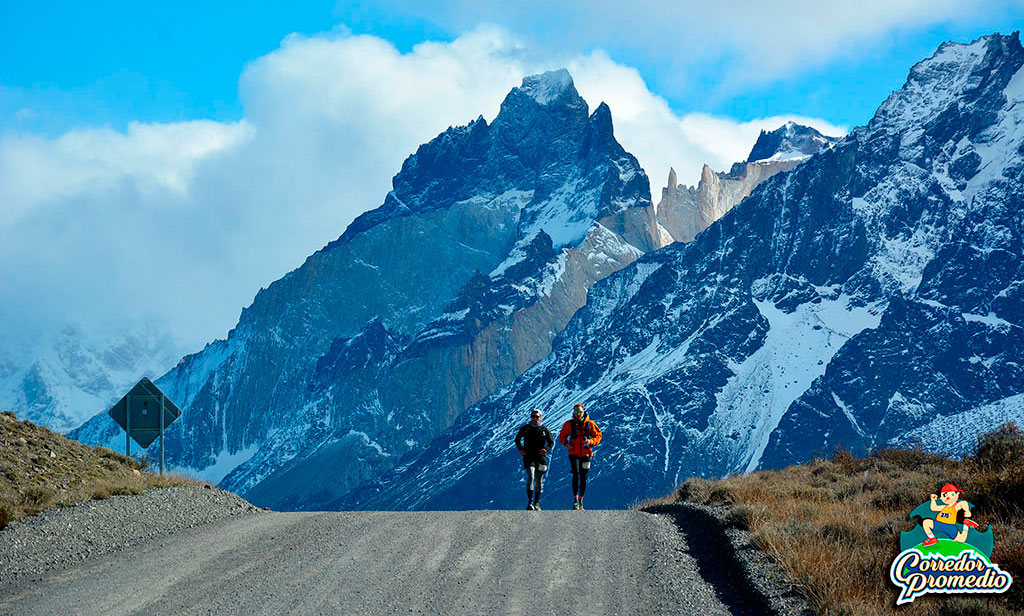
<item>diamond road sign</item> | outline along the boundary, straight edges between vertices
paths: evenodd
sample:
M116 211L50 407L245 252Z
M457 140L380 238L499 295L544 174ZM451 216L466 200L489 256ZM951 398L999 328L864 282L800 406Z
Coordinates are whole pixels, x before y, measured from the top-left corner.
M155 440L160 437L163 431L181 415L181 410L149 379L144 377L119 401L107 412L128 434L131 438L143 448L147 448Z

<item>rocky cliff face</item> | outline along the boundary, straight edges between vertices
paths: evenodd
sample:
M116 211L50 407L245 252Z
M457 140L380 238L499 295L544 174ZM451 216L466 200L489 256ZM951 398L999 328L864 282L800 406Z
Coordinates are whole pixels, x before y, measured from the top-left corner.
M559 336L551 354L499 392L471 408L414 463L398 467L381 481L365 485L358 507L461 508L517 506L522 499L522 481L511 437L533 407L547 409L547 424L556 430L576 402L583 402L606 435L596 454L587 498L593 506L622 506L673 490L686 475L716 475L779 466L829 452L838 445L858 451L919 438L940 449L1003 421L1024 419L1024 151L1024 51L1016 34L987 36L969 45L944 44L932 57L914 66L905 85L882 105L871 122L784 175L775 175L689 244L677 243L648 255L592 287L588 301ZM568 498L567 465L560 447L550 466L548 497Z
M830 147L838 139L823 136L815 129L790 122L771 133L762 131L747 160L733 165L729 172L716 172L704 164L698 186L694 188L679 184L674 168L670 170L667 186L662 189L662 197L657 207L658 221L674 241L689 242L746 197L762 182L779 173L791 170L810 156Z
M645 173L614 139L610 111L603 103L590 115L565 70L529 77L509 93L492 125L481 119L449 130L423 146L405 162L382 206L357 218L341 237L310 257L304 265L260 292L227 339L210 344L157 382L185 411L168 436L169 458L175 466L199 472L259 504L285 509L324 507L401 461L415 456L469 406L503 386L550 352L552 340L584 302L590 285L661 245ZM116 432L102 415L75 433L82 441L104 442Z
M662 190L662 195L657 207L657 220L666 237L666 245L675 241L686 242L692 241L701 229L698 225L699 210L698 203L699 187L696 188L679 183L675 169L670 168L667 184Z

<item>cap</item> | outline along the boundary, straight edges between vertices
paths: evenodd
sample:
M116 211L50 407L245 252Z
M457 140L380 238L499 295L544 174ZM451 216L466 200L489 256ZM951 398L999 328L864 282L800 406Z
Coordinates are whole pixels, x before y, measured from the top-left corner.
M964 491L958 488L954 484L946 484L941 488L940 493L953 492L961 493Z
M534 408L531 412L531 416L540 415L542 415L542 410L538 408Z

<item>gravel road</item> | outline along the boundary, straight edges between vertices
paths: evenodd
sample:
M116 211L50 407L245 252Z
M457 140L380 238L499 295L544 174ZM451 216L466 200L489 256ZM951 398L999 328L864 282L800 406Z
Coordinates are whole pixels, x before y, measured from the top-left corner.
M716 571L717 554L692 550L669 517L634 511L560 511L269 513L237 509L238 502L226 501L218 506L236 513L209 517L203 522L127 544L59 562L54 557L82 543L73 525L49 545L24 540L34 529L12 527L0 534L0 614L456 614L643 614L694 613L714 615L755 613L732 588L728 572ZM48 558L35 557L32 566L12 566L1 559L24 558L33 551L50 553ZM11 529L22 533L18 549L13 546ZM181 498L179 489L158 498Z

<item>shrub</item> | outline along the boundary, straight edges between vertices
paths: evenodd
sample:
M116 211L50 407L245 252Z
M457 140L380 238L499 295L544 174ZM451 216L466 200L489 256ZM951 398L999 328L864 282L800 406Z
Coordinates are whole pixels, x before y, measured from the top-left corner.
M950 460L944 456L924 450L920 442L915 442L902 449L886 448L875 451L871 456L905 470L912 471L931 471L935 466L946 467L950 466Z
M749 531L754 527L755 522L765 514L766 510L763 506L757 506L739 505L731 508L725 516L725 523L729 526Z
M7 462L0 462L0 475L13 483L17 482L21 475L15 465Z
M718 505L731 505L734 501L732 490L726 486L721 485L713 487L709 494L708 501L709 504Z
M986 598L971 598L954 597L937 604L935 612L936 616L1013 616L1013 612L993 603Z
M992 560L997 563L1004 570L1010 573L1014 580L1006 594L1008 603L1018 609L1024 610L1024 586L1019 582L1024 579L1024 538L1016 537L1012 539L1007 537L998 539L992 555Z
M1024 506L1024 432L1014 423L1008 423L1000 426L993 432L980 436L974 454L967 460L974 468L972 489L968 492L970 498L990 513L1006 517L1020 515Z
M912 524L901 517L895 517L886 520L880 524L876 525L872 530L872 534L884 541L888 541L888 538L898 536L900 532L906 531L910 530L912 526L916 526L916 524Z
M689 479L678 489L679 498L696 502L729 505L725 523L751 531L751 545L766 553L782 567L793 585L822 616L838 614L853 616L953 616L1024 614L1024 544L1024 431L1011 423L979 438L975 453L961 460L926 451L917 443L903 449L879 449L862 458L838 447L829 459L717 480ZM1006 594L987 596L927 596L909 606L895 607L895 589L888 582L888 569L899 550L899 534L919 524L906 516L947 482L966 489L965 498L976 506L973 518L985 529L988 524L995 528L995 549L991 558L1014 577L1014 583Z
M875 492L888 489L892 484L891 479L886 475L884 471L880 471L873 472L866 470L859 480L863 490L869 492Z
M54 490L41 486L31 486L22 491L22 499L24 503L32 508L39 508L47 506L52 500L56 494Z
M3 413L0 423L0 528L51 507L62 506L117 494L139 494L147 488L202 483L177 475L162 477L142 471L140 463L105 447L88 447L30 422L19 422L9 413Z
M928 496L938 487L933 485L934 481L931 477L923 475L915 475L903 479L890 486L873 497L872 504L879 509L894 510L906 514L928 499Z
M710 482L703 479L694 477L686 480L679 488L677 493L680 500L703 504L707 503L710 496Z
M978 436L975 450L972 460L979 468L988 471L995 471L1022 464L1024 460L1024 433L1013 421L997 427L994 431Z
M840 543L853 543L861 540L861 534L856 530L847 524L839 522L826 522L819 530L819 535L825 540L829 542Z
M859 493L856 485L852 481L846 480L840 480L832 489L834 500L843 501L855 496Z
M851 452L840 445L837 445L833 451L831 458L831 461L839 466L844 474L849 474L854 472L858 462L857 458Z

